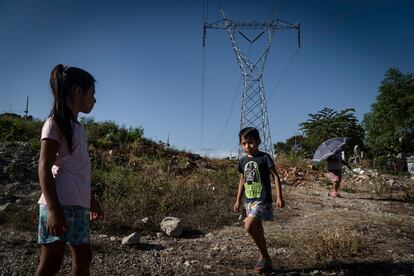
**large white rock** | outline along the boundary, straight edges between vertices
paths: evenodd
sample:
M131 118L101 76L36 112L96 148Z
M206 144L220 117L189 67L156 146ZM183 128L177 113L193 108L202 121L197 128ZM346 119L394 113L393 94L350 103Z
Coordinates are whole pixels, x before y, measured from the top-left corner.
M180 222L180 219L175 217L167 217L163 219L161 223L161 229L166 235L174 237L178 237L182 234L183 228Z
M138 244L140 240L140 237L138 233L136 232L135 232L131 234L130 235L123 238L122 239L122 244L125 245L131 245Z

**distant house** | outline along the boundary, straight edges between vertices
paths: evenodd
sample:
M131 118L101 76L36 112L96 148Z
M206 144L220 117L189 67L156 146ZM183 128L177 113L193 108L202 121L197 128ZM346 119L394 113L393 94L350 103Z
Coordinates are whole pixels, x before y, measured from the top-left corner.
M4 114L0 114L0 119L7 119L16 118L18 119L25 118L25 116L21 116L17 114L13 113L2 113ZM32 120L33 119L33 115L32 117L31 115L27 117L28 120Z
M0 118L21 118L23 117L19 115L14 113L2 113L4 114L0 114Z

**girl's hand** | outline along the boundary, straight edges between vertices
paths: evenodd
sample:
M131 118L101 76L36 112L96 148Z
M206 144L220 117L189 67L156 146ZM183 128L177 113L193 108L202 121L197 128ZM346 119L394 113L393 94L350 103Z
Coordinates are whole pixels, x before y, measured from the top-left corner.
M233 208L234 212L240 212L240 206L241 204L239 200L238 199L234 205L234 210Z
M47 229L49 234L54 236L58 236L61 237L65 235L68 228L68 227L64 214L63 210L60 208L56 210L50 209L48 211Z
M276 203L276 207L279 208L283 208L285 203L284 202L282 198L277 198Z
M93 220L101 219L104 217L104 213L102 208L98 201L93 198L91 200L91 206L89 214L90 221L95 221Z

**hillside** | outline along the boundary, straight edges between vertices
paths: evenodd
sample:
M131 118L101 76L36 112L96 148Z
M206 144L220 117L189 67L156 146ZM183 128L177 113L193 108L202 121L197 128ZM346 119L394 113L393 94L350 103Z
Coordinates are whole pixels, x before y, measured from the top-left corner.
M94 122L88 122L94 125L96 133L92 135L90 151L94 169L93 174L94 190L100 199L106 211L106 219L92 225L93 250L94 254L91 270L91 275L250 275L257 255L254 244L244 231L237 215L231 212L238 179L234 161L205 159L199 156L175 150L166 145L148 140L137 130L112 130L110 135L100 136L97 130L108 129L113 123L102 126ZM281 176L286 204L285 208L275 210L276 221L265 223L265 231L275 268L271 275L414 275L414 180L410 177L386 175L370 170L358 175L346 173L341 188L343 198L331 198L327 196L328 184L323 172L310 170L305 166L293 167L281 161L277 168ZM37 200L40 194L36 173L37 169L38 149L35 138L17 131L22 141L11 135L1 135L0 149L0 275L33 275L38 262L39 250L36 242L37 214ZM183 220L184 232L179 238L168 237L160 231L159 223L165 216L176 216ZM131 246L121 245L122 238L135 231L141 235L139 244ZM66 275L70 270L70 260L66 255L61 275ZM25 133L35 133L38 125L19 129ZM1 133L7 132L3 123Z

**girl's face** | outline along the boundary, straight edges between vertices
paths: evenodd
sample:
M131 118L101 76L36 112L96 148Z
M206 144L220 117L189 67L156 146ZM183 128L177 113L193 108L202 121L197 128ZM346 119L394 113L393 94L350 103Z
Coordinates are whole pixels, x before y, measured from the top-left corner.
M95 94L95 88L93 85L92 87L88 89L88 90L83 96L81 104L81 109L80 111L87 114L90 113L93 108L95 103L96 103Z
M258 151L259 146L260 142L250 137L244 138L246 137L241 137L240 143L244 152L249 156L251 156L255 155Z

